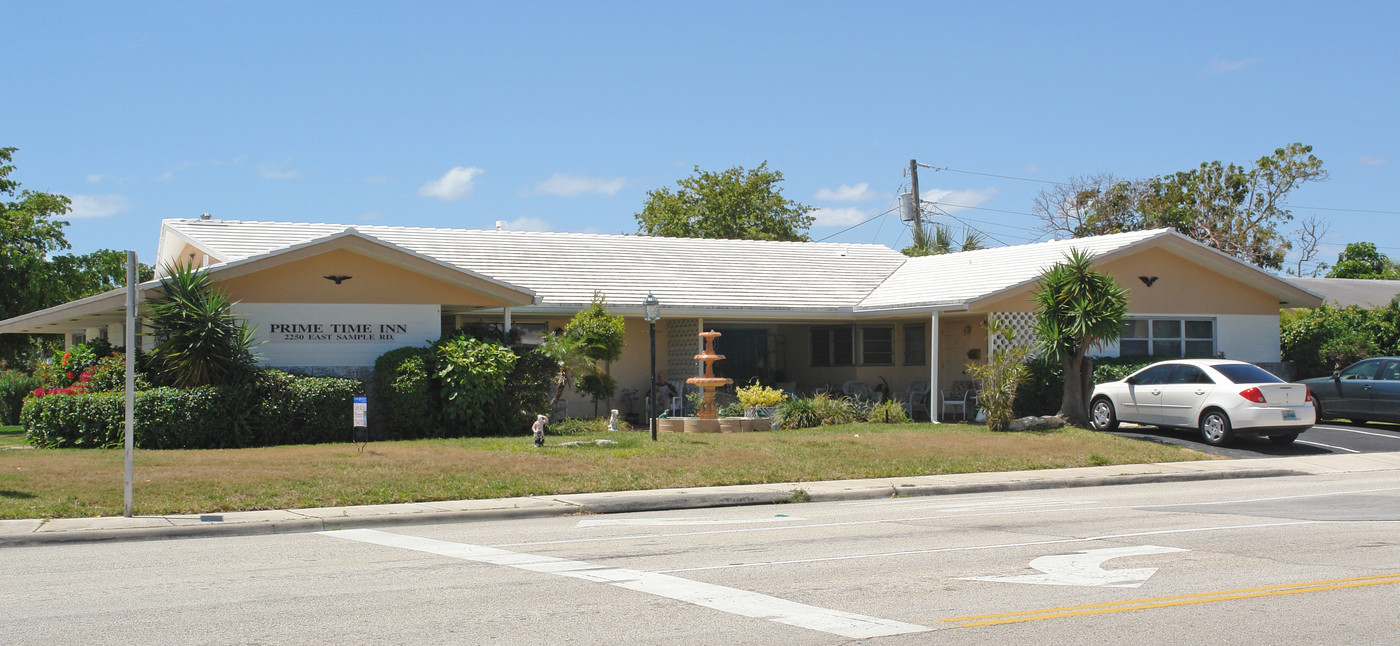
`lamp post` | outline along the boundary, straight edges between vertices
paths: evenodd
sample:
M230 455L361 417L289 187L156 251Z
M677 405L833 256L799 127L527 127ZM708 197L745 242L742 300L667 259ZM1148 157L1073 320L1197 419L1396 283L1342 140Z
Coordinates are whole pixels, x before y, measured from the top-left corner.
M655 323L659 318L660 302L650 291L643 302L644 312L644 318L649 324L650 348L650 396L648 400L650 404L647 411L652 440L657 442L657 422L655 417L656 401L656 360Z

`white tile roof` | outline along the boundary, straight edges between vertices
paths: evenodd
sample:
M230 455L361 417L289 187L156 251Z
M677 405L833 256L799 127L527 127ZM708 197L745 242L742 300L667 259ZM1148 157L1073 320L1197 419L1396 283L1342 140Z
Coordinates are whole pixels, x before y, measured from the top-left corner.
M706 310L848 312L908 259L884 245L694 239L615 235L420 228L354 225L360 233L503 282L529 289L539 296L541 307L571 307L588 304L595 289L605 293L611 307L639 304L650 291L667 307ZM165 221L163 226L228 263L338 233L347 225L274 222L252 222L190 219Z
M1157 237L1174 235L1168 228L1075 239L1020 245L941 255L912 258L869 294L857 307L861 310L880 310L918 307L961 306L1037 279L1044 269L1064 260L1071 248L1081 249L1099 257Z

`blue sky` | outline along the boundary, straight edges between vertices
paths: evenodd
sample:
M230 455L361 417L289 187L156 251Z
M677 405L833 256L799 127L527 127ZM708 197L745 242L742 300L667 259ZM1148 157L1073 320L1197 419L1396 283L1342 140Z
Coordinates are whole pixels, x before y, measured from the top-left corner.
M911 157L937 168L920 172L922 197L940 204L955 228L973 224L1001 245L1042 239L1030 211L1037 192L1072 176L1104 172L1139 178L1189 169L1210 160L1247 164L1292 141L1313 145L1332 177L1295 191L1289 200L1298 217L1318 215L1330 225L1324 259L1331 260L1346 242L1367 240L1400 257L1400 82L1400 53L1393 42L1400 11L1394 3L1275 3L625 2L254 2L1 2L5 99L0 102L0 146L18 146L14 176L26 189L63 193L76 201L68 236L76 252L118 247L152 258L160 219L212 213L216 218L479 228L504 220L514 229L631 233L647 192L703 169L767 164L785 175L784 196L821 208L812 238L905 246L909 230L892 211Z

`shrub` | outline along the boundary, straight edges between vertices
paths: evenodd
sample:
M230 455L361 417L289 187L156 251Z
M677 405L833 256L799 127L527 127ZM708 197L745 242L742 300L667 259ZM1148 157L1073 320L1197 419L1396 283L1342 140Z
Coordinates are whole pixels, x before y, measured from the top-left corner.
M989 334L1002 336L1010 345L995 351L987 363L969 363L966 370L979 382L978 407L985 413L988 427L992 430L1005 430L1015 415L1013 404L1019 387L1028 372L1026 360L1029 349L1024 343L1017 343L1013 329L1007 325L994 319L988 322L987 329Z
M785 393L779 389L760 385L756 378L749 386L741 387L736 390L737 397L743 409L778 406L786 399Z
M866 413L865 421L873 423L908 423L912 420L904 408L903 402L892 400L886 400L872 406Z
M431 376L433 349L426 347L404 347L387 352L376 359L373 375L374 385L374 400L369 407L370 421L377 434L383 437L404 439L435 436L441 434L442 425L438 421L439 407Z
M125 392L126 384L125 365L125 358L120 355L111 355L100 359L90 367L91 377L84 387L84 392ZM148 390L151 386L147 377L138 370L135 375L135 386L137 391Z
M717 409L718 416L723 417L743 417L745 414L745 408L741 403L736 401L737 402L731 402Z
M343 441L350 439L351 397L364 391L361 383L355 380L324 377L299 377L267 369L240 384L179 389L163 387L135 393L135 446L145 449L209 449ZM32 444L51 448L119 446L124 440L124 393L105 392L26 399L20 417Z
M463 336L439 342L435 350L435 371L439 382L443 416L460 430L480 433L499 426L488 427L487 409L504 396L507 380L514 369L517 357L508 347ZM501 420L494 420L494 425L499 425Z
M821 425L821 419L817 414L811 399L799 398L791 398L780 405L772 421L773 427L777 429L795 429L815 427Z
M7 370L0 373L0 425L14 425L19 423L21 408L25 397L31 394L34 390L43 386L42 381L36 377L16 371Z
M860 417L857 413L852 401L848 398L842 397L833 398L823 393L818 393L811 398L814 412L820 421L820 425L828 425L847 424L857 421Z
M548 433L559 435L576 435L608 433L608 419L594 417L596 418L571 418L557 422L553 422L548 425ZM633 430L632 426L623 420L619 420L619 429L623 431Z
M1327 375L1360 359L1372 356L1400 354L1400 298L1395 298L1385 307L1366 309L1355 306L1339 308L1324 304L1316 308L1282 313L1280 321L1280 332L1282 359L1294 362L1295 373L1299 379Z

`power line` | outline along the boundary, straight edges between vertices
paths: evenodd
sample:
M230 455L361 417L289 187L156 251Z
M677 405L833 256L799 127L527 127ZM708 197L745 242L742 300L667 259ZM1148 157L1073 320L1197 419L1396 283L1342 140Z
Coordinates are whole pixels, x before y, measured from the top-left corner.
M1382 214L1387 214L1400 215L1400 211L1376 210L1354 209L1323 207L1304 206L1292 205L1283 205L1289 208L1317 210L1361 213Z

